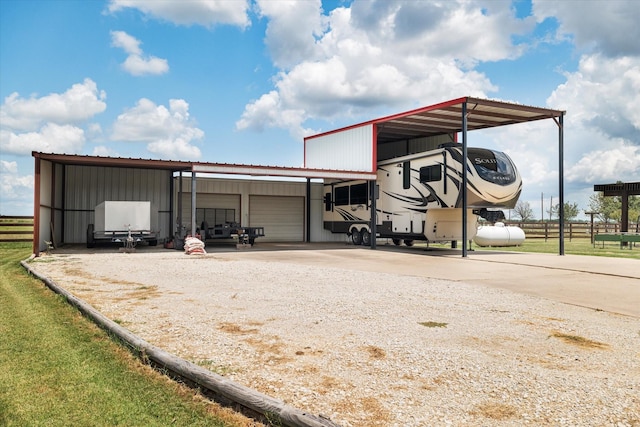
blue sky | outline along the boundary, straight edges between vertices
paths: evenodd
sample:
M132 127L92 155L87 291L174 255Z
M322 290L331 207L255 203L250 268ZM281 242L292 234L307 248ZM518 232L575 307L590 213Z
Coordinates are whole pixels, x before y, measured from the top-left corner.
M639 1L532 1L526 0L446 1L194 0L174 1L133 0L83 1L47 0L0 0L0 215L33 214L33 151L77 154L295 166L302 166L304 136L468 95L565 110L565 199L587 209L593 185L618 181L640 181L640 48ZM557 127L551 120L470 133L470 145L494 148L509 153L524 177L522 201L528 201L539 218L541 197L557 199Z

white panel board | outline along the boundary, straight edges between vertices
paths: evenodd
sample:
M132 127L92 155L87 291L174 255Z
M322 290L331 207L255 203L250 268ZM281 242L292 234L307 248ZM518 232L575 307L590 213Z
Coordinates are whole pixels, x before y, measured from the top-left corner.
M373 171L373 123L357 127L306 139L305 144L305 167L313 169L347 170L356 171Z
M95 227L96 231L125 231L129 229L136 231L147 231L151 230L151 203L148 201L106 201L96 206L95 211Z

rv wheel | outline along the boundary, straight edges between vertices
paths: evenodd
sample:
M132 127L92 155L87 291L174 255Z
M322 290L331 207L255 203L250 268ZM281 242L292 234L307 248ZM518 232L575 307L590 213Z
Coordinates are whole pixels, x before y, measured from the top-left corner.
M402 241L399 239L394 239L396 238L392 239L392 242L397 246L401 245Z
M357 229L353 229L352 231L351 229L351 238L354 245L360 245L362 242L362 235Z
M362 239L361 237L362 242L361 242L363 246L370 246L371 244L371 234L367 229L363 229L362 228L361 233Z
M410 247L414 245L414 241L412 240L404 240L405 245Z

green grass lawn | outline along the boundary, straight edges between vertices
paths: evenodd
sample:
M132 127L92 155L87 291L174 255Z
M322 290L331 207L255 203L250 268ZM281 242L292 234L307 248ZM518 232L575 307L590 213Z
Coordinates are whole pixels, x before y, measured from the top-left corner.
M248 420L201 397L192 390L171 380L138 361L127 350L110 339L106 334L36 279L28 275L18 263L30 255L30 243L1 243L0 251L0 425L5 426L202 426L227 426L250 425Z
M578 255L599 256L625 258L640 259L640 245L635 246L630 249L630 246L620 248L620 244L615 242L604 242L604 248L601 242L597 242L594 247L589 238L574 238L570 240L565 237L565 254ZM528 252L557 254L559 247L559 240L556 238L545 241L543 237L534 239L525 239L522 246L506 247L480 247L475 244L471 247L476 250L490 250L501 251Z

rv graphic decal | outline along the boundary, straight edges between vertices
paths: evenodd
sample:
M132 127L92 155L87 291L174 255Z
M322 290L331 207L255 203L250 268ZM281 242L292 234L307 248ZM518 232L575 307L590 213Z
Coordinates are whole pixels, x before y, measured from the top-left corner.
M365 221L369 219L370 218L364 218L362 219L352 214L348 211L344 209L338 208L337 207L336 212L346 221Z

